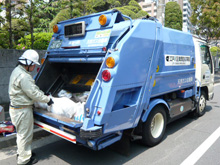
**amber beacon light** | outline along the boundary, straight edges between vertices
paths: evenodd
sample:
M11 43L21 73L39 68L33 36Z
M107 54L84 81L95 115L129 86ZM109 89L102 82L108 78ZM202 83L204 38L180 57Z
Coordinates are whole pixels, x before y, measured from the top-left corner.
M102 15L99 17L99 21L100 25L104 26L107 25L107 16L106 15Z
M56 33L57 33L59 29L58 26L59 25L54 25L53 28L53 32Z

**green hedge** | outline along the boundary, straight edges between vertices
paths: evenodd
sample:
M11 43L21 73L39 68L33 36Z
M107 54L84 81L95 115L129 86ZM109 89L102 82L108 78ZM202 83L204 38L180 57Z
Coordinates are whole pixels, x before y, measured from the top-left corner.
M34 40L33 49L42 50L46 50L48 46L50 41L53 34L54 33L50 33L42 32L40 33L36 33L32 34L34 35ZM21 38L18 42L18 46L17 44L16 49L30 49L31 47L31 35L29 35L31 34L27 35L23 38Z

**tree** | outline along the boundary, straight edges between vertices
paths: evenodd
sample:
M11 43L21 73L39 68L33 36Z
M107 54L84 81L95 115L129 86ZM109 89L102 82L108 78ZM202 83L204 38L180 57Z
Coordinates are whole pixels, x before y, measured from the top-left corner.
M9 35L8 34L9 38L8 36L9 43L9 47L10 49L13 48L13 39L12 22L14 18L18 17L18 13L15 11L17 11L16 8L18 5L21 5L25 3L25 1L24 0L20 0L16 2L18 3L13 3L15 2L10 0L7 0L3 1L2 5L5 7L6 11L6 15L5 20L2 20L2 23L7 26L8 26L7 30L9 31L5 33L8 33ZM6 24L7 22L7 25Z
M105 0L107 1L99 0L88 0L87 3L79 3L77 0L77 3L74 3L75 7L75 11L73 8L73 16L76 17L77 17L94 13L105 11L110 9L114 9L114 8L119 10L124 14L129 16L134 19L144 16L148 15L148 13L142 10L138 3L134 0L127 1L125 0L124 1L118 0ZM50 25L50 30L52 33L52 27L59 22L71 18L69 13L71 9L69 8L67 9L65 9L61 10L53 20ZM123 2L124 5L125 1L127 5L122 7L121 3L119 2Z
M73 4L69 4L71 3L68 1L61 2L62 4L62 8L54 18L51 22L49 26L50 32L52 32L52 29L54 25L61 21L67 20L68 19L82 16L86 14L88 14L86 4L87 6L87 2L86 1L76 0L75 0Z
M49 32L49 26L51 22L62 9L66 8L67 7L63 4L66 4L66 1L56 0L52 0L46 1L38 0L37 5L36 3L37 9L37 11L35 11L35 17L39 18L38 19L38 21L34 28L34 32Z
M0 26L1 28L1 24L5 23L4 22L4 18L0 15ZM4 3L0 2L0 13L3 12L2 7L3 9L3 4Z
M8 33L9 31L9 48L11 49L13 45L12 44L12 15L11 11L13 6L11 4L11 0L5 0L6 14L6 19L9 24Z
M192 15L190 19L192 24L195 26L195 34L201 36L206 39L207 42L210 42L211 39L218 39L220 36L220 4L219 0L190 0L191 5L192 9Z
M37 7L38 5L40 0L32 0L28 1L28 3L22 4L19 9L19 12L22 17L22 19L26 19L28 23L28 27L29 29L28 31L31 35L31 48L33 48L34 40L34 34L33 36L34 30L34 26L35 28L39 21L39 18L37 16L37 10L38 12Z
M176 2L169 2L166 4L165 11L165 27L174 28L172 29L182 30L182 12L178 3Z
M220 55L220 48L215 46L213 47L210 48L210 49L212 56Z

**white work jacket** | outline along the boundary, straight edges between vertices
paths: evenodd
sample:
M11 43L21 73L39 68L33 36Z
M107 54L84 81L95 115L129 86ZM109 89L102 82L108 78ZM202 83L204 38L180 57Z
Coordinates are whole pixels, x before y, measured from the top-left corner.
M44 92L40 90L38 86L36 86L35 81L32 77L30 73L31 72L26 71L26 70L23 66L19 65L13 70L13 71L10 77L9 86L9 93L10 101L12 106L17 106L19 107L32 105L37 101L47 103L49 102L50 98L49 96L44 95Z

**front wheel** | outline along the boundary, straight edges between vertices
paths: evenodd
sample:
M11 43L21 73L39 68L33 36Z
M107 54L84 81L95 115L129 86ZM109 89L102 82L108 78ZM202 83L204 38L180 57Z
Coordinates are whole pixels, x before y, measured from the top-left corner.
M161 106L156 106L151 112L146 122L143 123L142 138L143 145L144 144L148 146L152 146L151 147L156 145L161 142L161 141L163 138L165 132L167 119L166 118L166 113L164 107L160 105Z
M206 95L204 91L201 91L201 93L198 103L196 113L196 115L200 117L200 116L204 115L205 111L206 103L207 100Z

